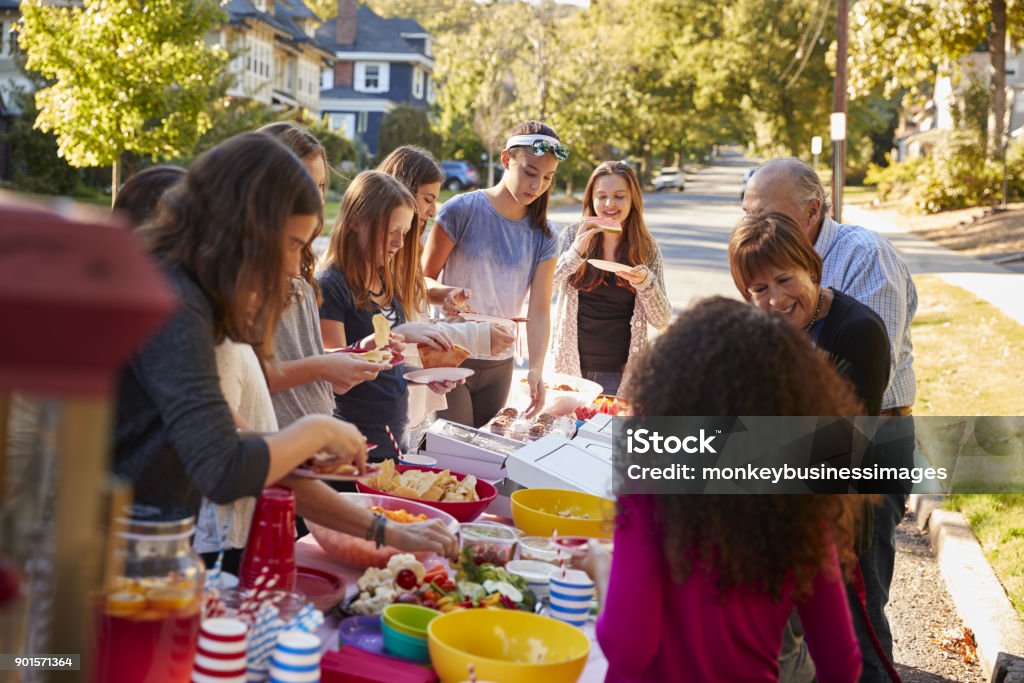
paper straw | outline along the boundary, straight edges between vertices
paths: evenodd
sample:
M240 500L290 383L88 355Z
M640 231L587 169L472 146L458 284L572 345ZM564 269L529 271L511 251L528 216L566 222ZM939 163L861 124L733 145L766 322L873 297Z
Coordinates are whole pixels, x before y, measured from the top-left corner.
M468 663L469 683L476 683L477 679L476 678L475 669L473 663Z
M313 603L306 603L287 625L285 630L297 630L309 633L315 633L320 626L324 623L324 616L322 612L314 607Z
M401 456L401 450L398 443L388 425L385 425L386 430L389 438L392 444L395 449L397 455Z

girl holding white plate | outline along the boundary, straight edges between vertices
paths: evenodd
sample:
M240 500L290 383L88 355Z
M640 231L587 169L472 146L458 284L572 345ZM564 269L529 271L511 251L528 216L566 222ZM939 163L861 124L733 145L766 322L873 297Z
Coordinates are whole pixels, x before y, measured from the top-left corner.
M600 164L589 179L585 192L583 220L565 229L560 238L560 254L554 274L554 284L558 292L552 348L556 371L592 380L603 386L605 393L614 395L628 382L635 360L646 346L648 324L663 330L671 319L671 307L666 294L661 250L644 223L641 188L633 170L626 162L610 161Z

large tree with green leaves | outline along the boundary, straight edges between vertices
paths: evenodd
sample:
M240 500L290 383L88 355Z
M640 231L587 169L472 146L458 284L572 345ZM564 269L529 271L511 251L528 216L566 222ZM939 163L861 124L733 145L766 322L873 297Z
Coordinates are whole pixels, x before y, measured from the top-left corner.
M979 48L988 50L990 57L989 81L992 109L988 128L990 152L997 148L1003 136L1006 110L1005 81L1005 52L1007 37L1018 40L1024 36L1024 3L1019 0L859 0L852 6L850 28L850 53L857 58L851 60L850 87L856 93L863 93L882 85L889 96L906 90L911 96L928 97L936 75L955 75L957 61Z
M209 31L226 20L217 0L85 0L79 5L55 5L39 0L31 0L21 3L22 22L19 28L19 45L26 54L26 68L41 75L49 83L34 96L39 111L36 127L56 133L59 154L75 167L113 166L113 192L116 196L122 154L129 152L156 160L173 158L188 152L211 125L210 108L227 87L223 73L228 56L225 50L204 40Z

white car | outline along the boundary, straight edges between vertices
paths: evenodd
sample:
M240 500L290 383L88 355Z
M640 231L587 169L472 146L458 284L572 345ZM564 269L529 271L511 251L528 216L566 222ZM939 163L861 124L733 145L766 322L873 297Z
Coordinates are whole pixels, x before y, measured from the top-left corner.
M675 189L682 192L685 188L684 172L678 167L663 167L657 176L652 181L655 190L659 192L666 189Z

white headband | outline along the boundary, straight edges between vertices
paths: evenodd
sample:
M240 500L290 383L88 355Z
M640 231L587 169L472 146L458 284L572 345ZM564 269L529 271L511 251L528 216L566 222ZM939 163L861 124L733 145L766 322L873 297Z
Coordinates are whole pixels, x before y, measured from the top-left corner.
M515 135L509 138L504 148L506 150L519 146L529 146L538 141L547 141L553 145L560 144L564 144L559 140L550 136L538 134L528 134L526 135Z

